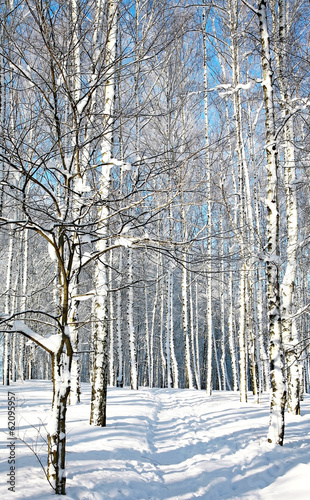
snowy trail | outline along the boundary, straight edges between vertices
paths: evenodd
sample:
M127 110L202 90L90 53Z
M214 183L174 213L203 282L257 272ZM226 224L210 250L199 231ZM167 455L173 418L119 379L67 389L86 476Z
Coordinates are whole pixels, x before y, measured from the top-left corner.
M203 391L148 389L141 389L137 392L126 389L109 389L108 404L108 425L105 429L88 426L90 388L86 383L83 387L83 404L68 409L67 474L67 500L189 500L197 498L208 500L293 500L308 500L310 489L310 396L306 396L302 406L303 417L287 417L286 445L282 448L270 448L265 439L268 422L268 398L266 395L261 405L255 405L252 399L247 405L240 404L238 393L215 393L208 399ZM19 396L18 420L19 424L19 435L39 453L45 464L46 458L46 446L38 431L44 436L44 425L47 421L51 399L50 384L41 380L21 385L15 384L14 389ZM18 444L17 480L15 498L41 500L55 498L35 457L25 445ZM5 499L9 499L5 478L8 470L6 443L6 435L1 432L0 493ZM6 388L1 388L1 427L6 428Z
M153 425L154 429L152 439L154 446L153 458L157 461L159 474L167 489L167 496L162 498L184 499L197 498L233 498L237 488L234 484L235 474L238 479L242 478L242 470L247 463L247 458L241 451L236 458L237 441L234 435L230 438L226 430L235 419L231 411L221 412L214 412L214 418L210 418L210 410L213 404L216 410L217 405L195 391L174 392L156 391L158 413L156 420ZM250 482L242 488L246 492L253 489L253 477ZM223 420L222 424L217 423L219 418ZM250 498L261 498L254 494ZM258 488L264 484L256 484ZM239 491L237 499L240 495L240 487Z

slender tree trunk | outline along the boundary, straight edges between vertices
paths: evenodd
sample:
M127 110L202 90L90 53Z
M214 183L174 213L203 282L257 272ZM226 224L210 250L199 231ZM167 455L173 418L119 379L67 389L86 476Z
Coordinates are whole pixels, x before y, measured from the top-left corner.
M230 270L229 275L229 317L228 321L229 339L229 344L231 360L232 371L233 381L233 390L236 391L238 390L238 376L236 356L235 328L234 311L234 305L233 296L234 298L233 289L233 272L234 271Z
M191 346L188 321L189 312L188 309L188 292L187 263L187 254L185 249L183 249L182 256L183 263L182 268L182 311L183 329L183 333L185 348L185 358L186 380L186 387L190 389L194 388L193 374L192 369L192 346ZM181 211L181 217L183 228L183 240L187 241L186 221L184 203L183 194L182 192Z
M159 356L158 349L158 343L157 343L154 351L155 339L155 330L156 312L158 308L159 290L159 263L157 263L156 284L154 300L153 305L151 322L150 335L150 360L151 364L150 369L150 379L149 383L151 388L154 387L154 383L156 384L155 377L156 369L156 365L159 372L159 365L162 360L162 356L163 355ZM157 365L154 361L154 353L157 352ZM162 328L162 322L160 322L160 328ZM160 340L160 342L160 352L162 345Z
M27 299L28 270L28 229L25 229L22 234L23 242L23 255L22 278L22 286L21 307L22 312L26 309ZM18 379L22 381L24 380L24 357L25 347L24 336L20 334L19 339L19 344L18 367Z
M78 223L79 219L80 205L78 192L79 192L78 184L83 177L83 172L81 172L79 149L79 134L78 119L76 115L81 94L81 67L80 58L79 25L78 0L70 0L71 14L71 25L73 45L72 56L72 77L71 88L74 101L73 125L75 133L72 137L72 143L74 172L75 176L73 184L72 205L72 209L74 220ZM71 374L70 404L74 405L80 402L80 396L81 392L80 383L80 357L78 353L79 341L78 318L78 311L79 303L76 297L78 295L79 275L80 257L81 259L79 242L77 240L77 234L72 234L72 248L74 253L73 258L73 273L69 284L70 306L68 323L70 336L73 348L73 354Z
M114 293L110 292L109 297L109 384L114 387L115 382L115 378L114 355L114 307L113 294ZM114 252L110 251L109 268L109 287L112 288L112 283L113 275L112 277L113 261L113 253Z
M279 242L279 218L278 195L278 153L275 128L272 72L267 19L266 0L259 1L258 15L260 26L260 32L262 51L263 85L265 110L266 143L267 165L267 219L268 257L267 268L268 290L268 308L270 343L270 362L271 390L270 417L268 439L269 443L283 445L284 433L284 412L286 396L285 384L283 372L283 349L281 325L280 308L279 265L280 261Z
M226 342L225 319L225 283L225 279L224 256L224 240L222 235L220 247L221 273L220 271L220 315L221 347L221 368L222 386L223 390L226 390L227 383L226 370ZM220 234L223 235L223 213L221 210L220 217Z
M94 346L94 353L92 371L93 375L92 382L90 424L104 427L106 424L106 408L107 388L108 366L108 358L107 354L108 346L108 317L107 278L107 268L106 263L102 256L95 267L95 291L96 295L94 301L94 312L95 316L94 321L94 336L93 340ZM100 243L106 243L102 239Z
M204 100L205 122L205 134L206 156L207 188L207 254L207 338L207 353L206 366L207 370L206 375L206 392L209 397L212 393L212 364L213 342L213 321L212 298L212 212L211 189L211 167L209 153L209 132L208 109L208 79L207 56L207 49L206 26L207 18L205 4L203 7L203 53L204 75Z
M161 367L162 367L162 386L163 388L167 386L169 389L171 386L171 369L170 360L169 341L166 341L166 354L165 351L165 346L164 331L165 327L164 322L164 304L168 302L165 298L166 287L164 277L161 281L161 290L160 313L160 333L159 331L160 339ZM169 337L168 321L166 317L166 340ZM162 258L160 258L161 266L162 270ZM169 294L167 294L167 299L168 299ZM169 372L168 369L168 364L169 366ZM168 283L168 277L167 280ZM168 311L167 314L168 317Z
M287 58L286 13L287 5L284 0L279 0L278 4L279 20L279 47L277 52L278 78L281 95L282 117L284 124L284 172L286 211L287 233L287 259L286 268L281 287L282 308L281 313L283 342L285 347L286 367L288 379L287 390L287 406L288 412L298 415L300 411L301 386L298 356L298 347L300 340L296 323L296 319L291 317L294 309L294 293L297 270L298 228L298 215L296 189L296 173L294 141L293 118L289 116L291 112L291 104L288 91L289 85L288 81L289 76L284 73L287 71Z
M108 31L106 45L106 65L107 69L104 100L104 125L106 132L103 138L101 147L102 155L102 169L100 183L100 198L102 202L98 210L98 233L97 252L102 256L96 260L95 273L95 311L94 354L91 406L90 425L106 426L106 409L108 357L108 316L107 305L108 301L107 294L107 265L105 252L107 248L108 234L108 223L109 209L107 205L110 190L113 129L114 89L117 30L117 10L118 0L108 0Z
M5 314L11 314L11 302L10 297L12 286L12 273L13 251L13 241L14 237L12 228L10 231L8 253L7 264L6 287L5 312ZM10 385L10 338L8 332L5 332L4 335L3 364L3 385Z
M123 353L122 330L122 301L120 285L121 285L121 279L123 267L122 261L123 255L123 251L120 247L119 254L119 275L118 284L119 288L117 292L117 342L118 362L117 383L117 387L123 387L124 382L123 377Z
M48 462L47 475L49 480L55 488L55 494L66 495L66 480L65 469L66 447L66 419L67 403L70 390L70 375L72 356L71 348L67 349L71 342L68 337L65 352L62 345L60 350L52 356L53 384L53 394L52 413L48 427Z
M71 298L70 303L70 307L68 315L69 334L73 348L73 353L71 374L70 397L70 404L74 405L80 402L80 396L81 392L80 387L80 358L78 352L79 343L78 326L78 306L79 304L76 298L78 291L78 268L80 264L80 259L75 250L75 255L73 259L73 265L75 269L73 273L69 287L69 293Z
M167 324L166 347L167 366L168 388L170 388L172 383L173 388L178 388L179 384L179 372L178 365L175 353L174 338L174 319L173 315L174 309L173 310L174 285L172 264L168 270L167 279L168 288L167 289L168 300L167 317Z
M196 377L197 389L201 391L201 370L200 365L199 334L199 327L200 329L199 320L199 304L198 300L199 296L198 284L198 280L196 278L195 285L195 346L196 368Z
M189 304L190 326L190 334L192 349L193 369L195 381L195 387L200 390L200 380L199 367L198 369L199 363L199 359L197 365L198 336L198 327L196 322L196 329L195 326L194 319L197 323L198 312L196 307L196 311L194 315L194 311L193 285L194 280L191 279L189 286Z
M127 316L127 320L129 340L130 367L130 381L131 389L138 390L138 373L137 364L136 341L136 337L134 324L133 317L133 284L132 286L133 278L133 273L132 250L129 246L128 251L128 297Z

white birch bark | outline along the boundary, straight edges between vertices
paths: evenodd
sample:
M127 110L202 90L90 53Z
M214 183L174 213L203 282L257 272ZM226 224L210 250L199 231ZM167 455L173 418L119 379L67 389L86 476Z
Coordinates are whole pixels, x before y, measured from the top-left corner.
M187 284L187 277L186 262L182 269L182 310L183 328L183 332L185 343L185 355L186 377L186 384L187 388L192 389L194 388L193 374L192 369L192 361L191 363L192 355L191 344L190 340L188 320L188 307Z
M234 305L233 271L231 267L228 274L229 305L228 308L228 339L233 381L233 390L238 391L238 374L236 351L236 340L235 342L236 335L235 328ZM234 170L233 155L233 147L231 139L230 121L228 105L228 97L225 95L225 112L229 151L229 157L231 165L231 173L235 196L234 195L235 201L233 211L233 216L231 216L229 211L229 217L238 241L240 242L240 237L238 227L238 200L239 198L236 177ZM218 48L219 60L221 67L224 81L227 82L227 77L225 63L221 54L219 46ZM224 192L224 183L221 181L221 187ZM224 317L222 315L221 324L223 325L224 321ZM216 34L216 29L213 22L214 33ZM223 310L221 307L221 314L223 314ZM221 341L224 341L223 336Z
M200 329L199 320L199 303L198 299L199 299L198 281L196 278L195 285L195 343L196 373L196 377L197 389L201 391L201 374L200 361L199 340L199 327Z
M113 295L110 291L109 296L109 384L114 387L115 381L114 357L114 306ZM109 279L108 279L110 289L112 286L112 281L113 277L112 273L113 267L113 251L110 251L109 260Z
M257 218L258 214L257 207L258 207L257 190L257 170L255 162L254 133L255 126L257 119L252 119L252 111L249 101L247 106L248 114L248 124L249 134L248 132L249 163L254 173L254 184L253 193L251 188L253 183L250 183L249 166L245 158L245 152L243 147L245 171L247 217L249 222L249 248L251 256L250 265L248 276L249 297L251 302L249 320L250 324L249 335L250 352L252 385L255 402L259 403L264 384L263 381L263 362L260 353L261 351L262 323L259 318L258 311L259 306L258 301L258 289L259 285L256 279L258 275L256 268L257 264L252 257L261 251L260 243L261 241L260 226L260 222ZM252 200L254 197L254 210L252 207ZM247 70L247 81L250 78Z
M151 332L149 326L148 302L148 296L146 282L145 280L144 287L144 299L145 304L144 317L145 329L145 333L147 348L147 363L148 379L148 383L149 387L153 388L153 372L154 354L152 348Z
M70 404L74 405L80 402L80 396L81 392L80 385L80 358L78 354L79 339L78 322L78 309L79 303L76 299L78 292L79 270L81 253L80 244L76 232L72 236L72 250L73 254L72 265L72 274L69 283L69 316L68 318L69 332L73 348L73 355L71 373ZM72 52L72 82L71 82L74 105L74 111L77 111L79 102L81 95L81 71L79 33L79 20L78 16L79 8L79 0L71 0L71 23L73 47ZM79 222L80 203L79 199L77 186L82 177L83 173L80 168L79 139L79 133L78 120L75 112L73 114L73 124L75 132L72 136L71 142L74 157L73 161L74 175L72 199L72 212L75 223Z
M200 375L198 366L199 366L199 353L198 356L198 365L197 363L197 353L199 348L198 345L198 325L195 326L194 320L198 321L198 312L196 307L194 315L194 311L193 285L194 280L192 278L189 284L189 306L190 328L190 335L192 350L193 367L193 371L195 382L195 387L200 390ZM196 300L196 306L197 304L197 298Z
M207 305L207 348L206 371L206 392L209 397L212 393L212 364L213 342L213 321L212 298L212 213L211 190L211 167L209 153L209 132L208 109L208 79L207 56L207 49L206 26L207 19L206 14L206 8L204 3L203 10L203 53L204 75L204 88L205 136L206 155L207 191L207 257L207 291L206 295Z
M258 385L259 381L258 378L257 359L258 355L256 338L255 333L255 329L253 328L253 324L255 320L255 308L253 302L254 292L252 288L253 282L251 279L253 273L252 269L248 274L249 278L247 284L246 292L248 297L248 304L247 325L248 337L247 335L248 345L248 355L252 388L255 403L260 403L260 397Z
M173 384L173 388L177 389L179 386L179 371L178 364L175 351L174 326L174 305L173 301L174 295L174 276L173 269L171 269L170 274L170 338L169 336L170 344L171 362L172 368Z
M173 267L171 263L168 268L167 277L167 302L168 300L166 323L166 348L167 370L167 387L178 388L179 384L179 372L178 365L175 352L174 341L174 316L173 318L174 306L173 302L174 294L174 286Z
M150 334L150 355L151 359L150 372L150 382L149 380L150 387L154 387L155 382L156 364L154 367L154 344L156 345L155 349L159 347L160 353L160 357L158 351L157 354L158 365L157 368L157 373L159 370L159 365L163 358L162 355L162 347L161 336L159 340L159 346L157 341L155 344L155 329L156 313L158 309L159 291L160 280L159 277L159 263L157 263L156 284L154 300L153 304L151 321ZM160 318L160 328L162 328L162 323ZM158 375L156 376L157 380L158 380Z
M122 305L121 288L120 290L123 266L122 262L123 254L122 248L120 248L119 253L119 276L118 280L117 301L117 344L118 362L117 383L117 387L123 387L124 382L123 379L123 353L122 330Z
M217 374L218 384L218 388L221 392L222 390L222 382L220 364L220 357L218 353L218 348L215 336L215 333L213 329L213 337L214 353L215 365Z
M283 351L280 310L279 263L279 218L278 195L278 154L275 130L272 71L267 19L266 0L260 0L257 13L259 18L260 30L260 39L262 50L263 85L265 109L266 144L267 164L267 218L268 256L267 267L268 289L268 308L270 343L270 362L271 390L270 417L268 439L269 443L283 445L284 431L285 384L283 373Z
M77 253L77 250L74 244L73 249L74 253L73 262L73 272L69 284L69 300L68 323L68 330L73 348L73 353L71 373L70 402L71 406L80 402L80 396L81 392L80 387L80 359L78 353L79 340L78 329L78 301L75 299L78 294L78 272L80 264L80 257Z
M136 342L136 338L134 325L133 314L133 299L134 301L133 292L133 271L132 252L132 248L128 247L128 258L127 262L128 268L128 296L127 317L127 321L129 340L130 371L130 381L131 389L138 390L138 374L137 363Z
M186 387L190 389L194 389L194 384L192 368L192 348L190 340L188 320L189 311L188 310L188 295L187 288L188 290L187 265L187 256L185 248L182 253L182 258L183 262L182 269L182 312L183 334L185 346L185 357L186 379ZM183 226L183 237L184 241L187 241L186 221L184 204L183 193L182 194L181 218Z
M159 332L160 340L160 348L162 375L162 382L161 387L166 387L171 388L171 381L170 360L169 362L169 373L168 371L168 359L167 352L165 355L165 345L164 332L165 328L164 319L164 304L168 302L165 299L165 281L163 278L161 281L160 296L161 294L160 305L160 328ZM168 381L168 372L170 375L170 381ZM168 327L166 330L166 335L168 335ZM170 352L169 354L169 361L170 359Z
M234 305L233 296L234 298L233 289L233 272L234 271L230 270L229 275L229 313L228 322L229 340L229 344L231 360L232 371L233 381L233 390L236 391L238 390L238 376L236 354L235 329L234 310Z
M98 210L98 239L96 249L101 256L96 261L94 281L95 285L95 310L94 353L90 425L106 426L107 365L108 314L107 307L107 265L105 252L107 247L109 210L106 204L110 190L112 147L113 125L114 90L115 67L117 32L117 14L118 0L108 0L108 30L106 44L106 80L104 88L104 107L103 111L104 119L103 127L105 131L101 146L101 154L102 168L99 193L102 203Z
M9 237L9 242L7 262L6 285L5 310L5 314L9 315L11 312L11 304L10 297L12 285L12 273L13 251L13 240L14 236L13 234L13 230L11 227ZM10 385L10 340L9 335L6 330L4 334L3 363L3 385Z
M286 213L287 239L287 259L286 268L281 287L282 308L281 313L283 342L285 351L287 376L288 376L287 393L287 406L288 412L298 415L300 412L300 404L301 388L300 371L298 359L298 347L300 340L295 318L291 318L294 306L294 293L297 270L298 228L298 215L296 191L296 171L294 141L293 118L289 117L291 110L291 105L288 90L288 80L289 76L285 74L287 70L286 59L287 50L286 23L287 2L279 0L278 4L279 18L279 45L277 61L278 69L278 76L281 96L282 116L284 124L284 170Z
M270 380L269 361L266 348L266 343L268 335L264 321L265 313L265 309L263 284L265 283L263 274L264 268L261 262L257 269L257 292L256 296L257 308L256 307L257 314L258 336L259 361L262 365L261 372L262 379L261 384L261 391L266 391L270 389ZM256 225L256 229L259 240L262 240L261 220L261 211L260 204L261 192L259 188L258 180L256 175L255 182L255 203Z
M12 295L11 306L11 311L12 313L19 310L20 303L19 299L21 292L20 286L21 282L21 259L20 257L22 249L22 234L20 233L16 235L16 254L20 256L17 260L15 268L15 279L11 291ZM11 361L10 370L10 377L12 382L16 382L17 364L17 336L14 331L10 339L11 346L10 347L11 354L10 363Z
M65 459L66 457L66 419L67 401L70 390L70 357L66 352L58 353L52 355L53 385L53 394L52 413L48 427L48 444L49 448L47 474L49 480L54 485L56 494L65 495L66 491Z
M27 295L28 273L28 230L29 229L25 228L22 235L23 241L23 251L22 282L21 307L21 311L26 310L27 300ZM24 337L20 334L19 341L18 369L18 379L22 381L24 380L24 358L25 346Z
M240 402L247 402L247 327L247 303L246 284L248 273L246 262L246 239L245 235L246 231L246 213L245 190L245 172L246 168L245 164L242 125L242 115L240 99L240 90L235 90L233 94L233 98L234 116L236 132L236 149L238 160L239 184L239 218L240 236L239 238L241 257L243 261L240 271L240 282L239 303L240 307L239 322L239 332L238 336L239 346ZM232 61L233 79L234 87L237 89L240 82L239 53L238 46L238 7L237 2L233 0L230 12L230 18L232 38L231 53L232 51Z
M224 255L224 240L222 236L220 247L221 270L220 287L220 314L221 346L221 366L222 388L224 390L226 390L227 383L226 368L226 342L225 319L225 278ZM220 215L220 235L224 235L223 234L223 213L221 210Z
M170 340L171 332L171 316L172 312L171 307L171 273L168 269L167 278L167 301L166 326L166 366L167 374L166 372L167 384L167 388L172 388L171 363ZM164 300L164 294L163 297Z

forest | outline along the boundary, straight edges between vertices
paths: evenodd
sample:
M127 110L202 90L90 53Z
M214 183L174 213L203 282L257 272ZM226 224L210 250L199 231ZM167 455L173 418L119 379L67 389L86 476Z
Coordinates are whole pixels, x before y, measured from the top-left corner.
M285 411L299 416L303 394L310 392L309 297L310 209L309 205L310 127L309 111L310 57L310 3L303 0L6 0L0 2L0 184L1 362L4 386L28 379L53 380L52 415L48 429L48 476L58 494L65 494L66 409L82 399L80 382L91 383L90 425L105 427L107 386L203 389L209 397L213 390L239 391L241 402L246 403L250 391L259 405L263 392L270 392L269 442L281 446L284 439Z

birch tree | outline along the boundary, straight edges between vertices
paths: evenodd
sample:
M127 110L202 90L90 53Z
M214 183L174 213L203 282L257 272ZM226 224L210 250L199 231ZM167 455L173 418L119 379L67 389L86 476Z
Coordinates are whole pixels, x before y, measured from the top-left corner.
M207 357L206 361L207 365L207 370L206 391L208 396L211 396L212 392L212 363L213 341L213 322L212 299L212 210L211 187L211 170L209 150L209 141L208 98L208 78L206 34L207 13L205 4L204 3L203 12L203 22L202 26L203 34L203 58L204 90L205 136L206 151L207 193L208 227L207 232L207 292L206 296L207 302L206 310L207 324Z
M108 280L106 256L104 255L108 244L108 227L109 209L106 203L110 193L111 171L112 164L113 123L114 89L117 30L117 20L118 0L109 0L108 5L108 15L105 64L106 68L106 80L104 88L104 103L103 114L104 120L103 127L105 131L101 145L101 158L102 168L100 182L100 191L101 205L98 211L98 239L96 249L101 257L96 261L95 272L95 305L94 358L90 423L93 425L106 426L106 420L107 372L108 368L107 352L108 344L108 310L107 287Z
M268 441L274 444L283 445L284 431L285 385L283 370L283 343L281 327L279 267L280 260L279 237L278 171L278 148L276 136L275 117L271 56L268 25L266 1L262 0L258 5L257 15L259 19L260 39L262 50L262 64L263 80L262 85L264 94L266 141L267 173L267 227L268 241L267 268L268 290L268 309L270 344L270 371L272 391L271 393L270 418L268 437Z
M276 25L278 29L278 41L277 60L278 77L281 96L282 118L284 125L283 135L284 139L284 170L287 236L287 260L285 273L281 285L282 306L281 310L282 332L286 359L287 381L287 403L288 411L295 414L300 414L300 407L301 385L297 350L300 339L297 330L296 319L292 317L294 309L294 292L297 270L298 230L298 218L296 188L296 171L294 142L293 119L290 115L291 111L291 101L289 95L288 78L286 74L287 70L288 35L287 31L288 3L281 0L278 3L278 21Z

